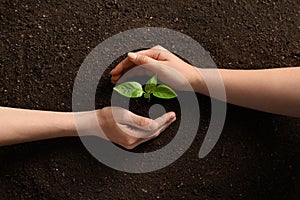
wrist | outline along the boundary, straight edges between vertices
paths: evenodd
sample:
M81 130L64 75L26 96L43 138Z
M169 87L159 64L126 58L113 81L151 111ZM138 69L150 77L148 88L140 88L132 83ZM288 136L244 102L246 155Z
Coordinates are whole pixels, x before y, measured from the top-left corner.
M98 136L102 137L102 130L100 126L101 126L101 114L103 111L103 109L98 109L98 110L82 112L69 113L72 115L73 125L69 126L71 129L71 133L72 131L72 129L74 129L77 136Z
M76 128L75 120L74 115L74 113L70 112L66 112L64 113L58 113L58 115L61 115L57 118L61 119L60 124L59 126L58 126L61 132L62 134L63 132L63 136L78 136Z
M197 68L198 67L193 67L194 71L194 74L193 72L192 77L190 83L194 90L194 92L203 94L207 95L208 91L207 93L207 88L202 74L201 69Z

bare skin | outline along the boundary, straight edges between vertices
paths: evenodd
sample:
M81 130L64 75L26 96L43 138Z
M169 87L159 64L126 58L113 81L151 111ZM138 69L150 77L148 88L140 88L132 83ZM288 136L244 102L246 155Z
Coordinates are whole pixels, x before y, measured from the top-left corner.
M175 113L171 112L167 113L160 117L154 120L136 115L130 111L117 107L106 107L102 109L94 111L75 113L43 111L30 110L0 107L0 146L8 145L46 139L62 137L71 137L78 136L77 130L80 129L81 136L91 135L100 137L109 140L122 146L127 149L131 149L146 141L150 140L156 137L168 127L176 118ZM77 115L77 123L74 119L74 115ZM97 121L93 120L95 115ZM101 128L99 130L99 124Z
M283 68L275 69L253 70L207 69L197 68L183 61L162 47L157 46L150 49L134 53L129 53L127 58L121 62L110 72L111 76L111 81L115 84L126 72L134 67L139 66L148 75L150 70L153 74L157 74L159 79L165 83L176 89L183 90L187 88L182 81L175 76L173 72L175 70L192 86L193 91L206 95L210 95L205 82L216 83L215 74L218 73L222 79L225 89L227 98L223 100L236 105L276 114L280 114L295 117L300 117L300 67ZM151 64L151 67L146 69L142 66ZM216 98L220 97L211 95ZM216 85L216 90L218 89Z
M149 75L149 69L152 74L157 74L159 79L174 88L181 90L189 90L219 98L219 95L214 96L210 94L206 84L208 82L212 83L216 82L215 71L221 76L226 92L227 99L221 99L233 104L272 113L280 114L295 117L300 117L300 94L299 90L300 82L300 67L274 69L256 70L239 70L217 69L200 69L186 63L162 47L158 46L151 49L142 51L135 53L129 53L127 58L117 65L111 72L111 81L115 84L129 70L137 66L141 69L141 73L145 73ZM138 116L122 108L111 107L107 107L100 110L78 113L66 113L46 111L38 111L0 107L0 146L53 138L78 136L74 116L75 115L80 118L79 128L81 133L85 135L93 135L110 140L128 149L132 149L142 143L156 137L170 125L176 118L175 113L171 112L164 115L154 120ZM143 68L144 64L151 64L151 67ZM191 88L185 86L187 82L191 85ZM184 78L178 78L177 73L178 73ZM93 116L96 116L96 120L93 120ZM214 89L218 90L217 85ZM98 128L100 124L101 129Z

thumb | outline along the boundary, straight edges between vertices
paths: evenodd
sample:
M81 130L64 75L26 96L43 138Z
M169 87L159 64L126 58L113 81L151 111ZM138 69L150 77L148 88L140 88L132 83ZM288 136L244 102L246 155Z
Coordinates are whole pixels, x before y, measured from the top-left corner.
M130 53L132 52L128 53L128 59L132 62L137 65L142 65L155 63L158 61L146 55L135 53Z

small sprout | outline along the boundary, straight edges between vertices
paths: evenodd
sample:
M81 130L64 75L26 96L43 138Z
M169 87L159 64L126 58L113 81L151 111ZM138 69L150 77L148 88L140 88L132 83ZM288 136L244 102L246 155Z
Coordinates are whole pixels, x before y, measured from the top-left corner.
M155 90L157 83L157 77L156 75L154 76L150 79L148 80L145 86L145 92L150 94L152 92Z
M159 86L157 83L157 76L155 75L148 80L145 86L145 92L143 89L141 84L137 82L125 82L114 87L113 89L123 96L130 98L138 98L144 96L144 98L148 99L148 102L150 102L151 94L158 98L165 99L169 99L177 97L177 96L176 92L169 87L165 85L160 84Z

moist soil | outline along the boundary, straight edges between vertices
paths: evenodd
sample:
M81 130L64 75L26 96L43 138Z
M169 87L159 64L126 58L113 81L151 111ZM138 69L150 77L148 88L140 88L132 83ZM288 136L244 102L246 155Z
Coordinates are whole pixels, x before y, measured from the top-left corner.
M144 27L162 27L172 29L188 35L200 43L209 53L219 68L238 69L259 69L300 66L300 2L292 0L272 1L250 1L186 0L104 1L79 1L29 1L1 0L0 5L0 100L1 106L66 112L72 110L72 89L77 72L84 59L99 43L116 34L130 29ZM227 115L224 128L219 141L209 155L202 159L198 158L198 152L205 136L210 120L210 98L201 95L197 95L201 112L201 118L197 136L189 149L176 161L170 165L157 171L143 174L133 174L114 170L97 161L86 149L78 138L68 138L54 139L10 146L0 148L0 199L199 199L300 199L299 157L300 149L300 119L264 113L231 105L228 105ZM153 98L149 104L146 99L135 99L130 101L130 111L147 117L151 104L161 104L168 111L176 111L178 118L161 136L136 148L133 152L150 152L161 148L169 143L176 134L180 123L180 107L177 99L167 101ZM109 80L108 72L117 64L117 60L107 68L99 83L95 103L98 109L109 105L113 86Z

